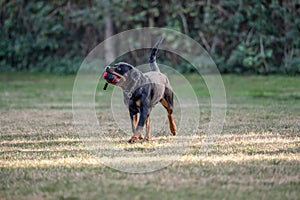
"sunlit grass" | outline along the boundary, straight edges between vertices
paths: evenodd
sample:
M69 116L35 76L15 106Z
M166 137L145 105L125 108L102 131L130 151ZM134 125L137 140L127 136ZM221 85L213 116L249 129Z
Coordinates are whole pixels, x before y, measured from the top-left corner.
M214 163L224 161L231 161L238 162L244 160L255 160L259 159L264 160L277 159L296 160L300 159L299 149L300 143L300 136L295 135L283 137L280 135L275 135L271 133L253 133L237 135L229 134L221 135L217 140L208 155L201 151L201 143L204 137L189 138L195 142L189 149L187 155L183 156L179 161L184 160L185 163L202 161ZM94 164L96 159L94 155L89 152L89 147L84 144L79 138L66 138L62 137L57 139L47 138L29 141L24 138L19 138L7 140L1 140L0 145L0 149L6 159L2 159L1 164L5 166L9 163L9 166L26 167L26 163L32 163L28 166L36 166L49 164L49 166L62 164L61 156L65 160L70 161L71 165L81 164L83 157L88 160L94 160ZM176 149L176 143L167 142L166 138L156 138L150 141L139 142L135 144L130 144L123 138L115 139L105 142L117 142L117 145L112 146L112 150L138 151L138 152L147 153L147 148L150 152L162 147L170 147L172 144ZM89 139L97 145L97 140L100 142L99 138ZM37 162L29 162L33 158L32 154ZM86 164L90 162L82 162ZM20 163L16 165L13 163ZM20 165L22 162L24 166Z

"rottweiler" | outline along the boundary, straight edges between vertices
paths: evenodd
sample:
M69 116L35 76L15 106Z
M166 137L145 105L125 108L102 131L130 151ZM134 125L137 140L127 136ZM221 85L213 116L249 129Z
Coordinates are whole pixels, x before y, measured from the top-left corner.
M153 107L159 102L165 107L168 113L168 117L171 134L176 135L177 128L172 115L173 111L173 91L167 76L160 72L156 62L156 55L158 50L158 46L162 43L162 38L152 47L149 59L149 63L151 71L143 74L140 70L125 62L119 62L112 66L106 66L103 76L106 81L104 88L104 91L109 83L121 87L123 91L124 101L125 105L128 107L131 121L133 135L128 142L130 143L134 143L143 138L142 131L145 124L146 126L146 134L145 139L150 141L150 114Z

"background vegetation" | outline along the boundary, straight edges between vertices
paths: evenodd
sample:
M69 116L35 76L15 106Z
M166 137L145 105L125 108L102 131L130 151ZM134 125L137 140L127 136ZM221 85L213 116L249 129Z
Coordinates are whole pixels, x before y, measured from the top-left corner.
M109 36L129 29L148 26L165 27L177 30L187 34L200 43L212 55L222 73L251 73L266 74L275 73L300 74L300 3L296 0L265 0L258 2L253 0L245 1L236 1L232 0L226 1L215 0L199 1L176 1L172 0L160 1L114 0L110 1L84 0L41 0L33 1L21 0L1 0L0 25L1 29L0 42L0 70L6 70L39 71L55 73L75 73L79 67L82 60L97 44ZM113 48L107 50L113 53ZM179 65L182 69L186 65Z

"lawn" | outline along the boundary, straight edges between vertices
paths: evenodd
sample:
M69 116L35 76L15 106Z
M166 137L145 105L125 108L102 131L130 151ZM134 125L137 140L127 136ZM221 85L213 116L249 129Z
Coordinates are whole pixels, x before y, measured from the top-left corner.
M78 134L74 125L72 115L72 93L75 76L62 76L39 74L15 73L0 73L0 82L0 199L248 199L298 199L300 188L300 78L284 76L244 76L226 75L222 76L225 85L227 97L227 115L225 124L222 132L213 145L209 154L201 157L201 143L193 142L184 155L177 155L177 161L162 169L149 173L136 174L121 172L106 166L101 163L96 155L88 151L82 139ZM204 82L195 75L187 75L186 78L191 81L200 105L200 111L199 140L205 133L205 127L210 118L210 106L209 95ZM169 145L166 141L167 130L162 130L158 133L154 133L153 141L130 145L126 143L125 139L120 140L117 147L130 152L134 155L146 154L158 146ZM98 119L106 120L106 114L111 108L96 104ZM96 102L100 102L102 98L109 98L103 94L101 83L97 89ZM113 134L121 135L120 129L107 129ZM164 161L165 157L161 155L160 159ZM128 157L127 162L132 162ZM179 132L177 138L181 137Z

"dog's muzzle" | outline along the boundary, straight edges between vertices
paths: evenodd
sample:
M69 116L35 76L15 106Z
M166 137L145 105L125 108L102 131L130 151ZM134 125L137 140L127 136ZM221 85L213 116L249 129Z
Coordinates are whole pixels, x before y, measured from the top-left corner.
M104 72L104 76L103 74L104 79L108 81L110 83L117 83L118 77L114 75L107 72Z
M104 72L103 77L106 81L113 84L117 83L119 79L118 76L115 75L109 72L109 67L106 67L106 71Z

